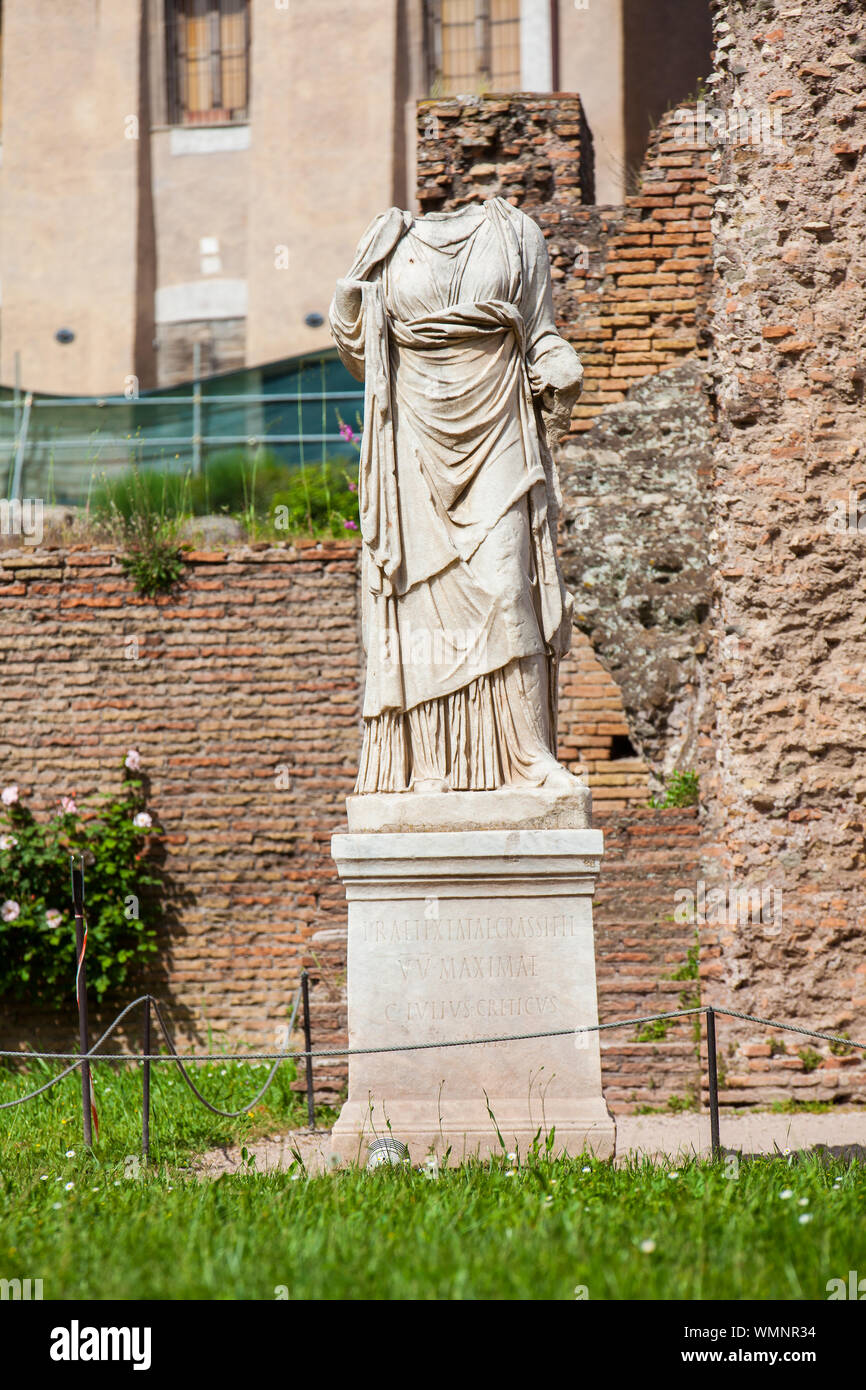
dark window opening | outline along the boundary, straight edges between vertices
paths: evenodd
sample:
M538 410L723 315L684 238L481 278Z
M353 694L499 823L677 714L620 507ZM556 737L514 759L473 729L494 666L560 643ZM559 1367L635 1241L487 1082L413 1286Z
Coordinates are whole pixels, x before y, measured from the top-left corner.
M637 758L640 756L638 752L635 748L629 736L624 734L617 734L612 737L610 752L610 757L611 761L616 760Z
M650 133L665 111L699 96L703 89L703 81L712 70L712 24L708 0L623 0L622 15L625 138L626 142L625 163L631 191L637 184Z

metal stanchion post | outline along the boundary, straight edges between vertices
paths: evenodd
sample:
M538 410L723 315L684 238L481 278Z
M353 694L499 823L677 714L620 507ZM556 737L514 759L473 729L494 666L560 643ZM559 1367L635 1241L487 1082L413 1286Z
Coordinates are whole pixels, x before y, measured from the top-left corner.
M713 1161L718 1160L721 1156L719 1116L719 1107L715 1013L712 1007L707 1008L708 1083L711 1131L711 1149Z
M307 1106L309 1127L315 1130L314 1086L313 1081L313 1071L311 1053L311 1031L308 971L304 969L301 976L301 983L304 1017L304 1023Z
M149 1156L150 1134L150 1094L151 1064L148 1058L151 1050L151 1000L148 994L144 1002L143 1041L143 1050L145 1057L143 1064L142 1142L142 1152L145 1162Z
M72 892L75 924L76 948L76 989L79 1017L80 1051L84 1059L89 1049L86 982L84 906L84 855L77 856L71 855ZM83 1127L83 1139L85 1146L92 1148L91 1080L89 1060L83 1060L81 1068Z

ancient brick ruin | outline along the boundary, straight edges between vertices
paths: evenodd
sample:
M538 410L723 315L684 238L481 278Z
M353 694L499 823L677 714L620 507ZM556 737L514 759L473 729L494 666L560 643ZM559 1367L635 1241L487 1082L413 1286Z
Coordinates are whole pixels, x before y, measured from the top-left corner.
M587 388L558 454L563 496L560 550L577 606L577 640L561 676L561 758L587 774L608 846L595 905L601 1019L655 1012L693 1000L863 1038L866 1034L864 775L861 766L866 719L863 547L866 543L864 488L866 29L861 5L830 0L785 9L763 0L715 6L716 67L704 99L663 118L653 134L637 189L622 208L592 205L592 142L576 95L423 103L418 114L419 205L442 209L498 193L529 210L548 237L559 323L584 358ZM136 599L112 556L86 551L0 552L0 634L11 718L0 736L0 766L46 804L61 790L102 786L128 745L141 748L155 810L169 831L166 864L180 892L159 993L167 993L182 1032L208 1025L236 1040L272 1043L304 961L314 972L318 1046L343 1038L344 908L327 850L357 763L361 671L354 545L333 543L192 554L180 594L151 604ZM723 1098L729 1104L864 1099L866 1068L856 1052L778 1035L763 1024L721 1020ZM703 1066L689 1019L663 1029L605 1036L604 1083L612 1110L695 1102ZM695 767L701 775L701 807L659 812L646 803L664 773ZM35 1037L33 1018L8 1021L5 1037ZM123 641L140 635L142 661L124 661ZM340 1086L340 1067L320 1071L326 1094ZM700 934L699 981L692 970L696 928ZM274 790L277 767L288 768L289 786Z

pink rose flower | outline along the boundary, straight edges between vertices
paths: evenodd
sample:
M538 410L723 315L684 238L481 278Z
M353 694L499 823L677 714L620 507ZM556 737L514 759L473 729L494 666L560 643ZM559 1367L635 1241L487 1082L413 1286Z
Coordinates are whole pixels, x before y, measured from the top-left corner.
M0 908L0 915L5 922L13 922L20 914L20 906L15 900L6 900Z
M77 806L73 798L65 795L61 800L61 809L64 814L75 814L77 811Z
M152 818L146 811L142 811L134 816L133 821L133 825L139 829L147 829L151 827L152 823Z
M140 769L141 763L140 753L135 749L130 749L127 754L125 760L125 765L129 770L136 771Z
M0 794L0 798L4 804L8 806L17 802L19 798L18 785L10 785L3 789L2 794Z
M7 851L15 847L18 842L15 836L9 834L0 835L0 851Z

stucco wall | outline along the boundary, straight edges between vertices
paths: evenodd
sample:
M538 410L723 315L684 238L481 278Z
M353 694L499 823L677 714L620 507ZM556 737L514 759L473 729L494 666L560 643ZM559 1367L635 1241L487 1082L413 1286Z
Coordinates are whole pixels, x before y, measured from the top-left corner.
M140 352L153 338L152 317L141 333L140 317L149 311L139 296L139 261L153 258L152 226L138 216L143 197L142 132L147 135L140 82L141 0L118 0L96 7L91 0L71 0L59 6L50 0L30 0L3 6L3 159L0 168L0 254L2 258L2 348L0 381L11 385L15 378L15 352L19 353L24 387L62 393L124 392L124 378L132 372L146 379L152 367ZM74 331L75 341L62 346L54 337L60 327Z

